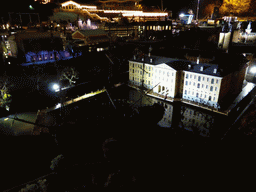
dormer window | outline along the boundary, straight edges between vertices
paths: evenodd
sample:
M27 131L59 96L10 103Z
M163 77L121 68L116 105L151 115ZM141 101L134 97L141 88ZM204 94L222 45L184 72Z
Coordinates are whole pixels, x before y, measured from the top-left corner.
M217 68L214 68L213 73L216 74L217 72Z
M151 59L150 57L150 63L154 62L153 61L152 57Z
M142 58L142 61L144 61L144 58Z
M191 69L191 65L188 65L188 69Z
M200 69L200 71L203 71L203 66L201 66Z

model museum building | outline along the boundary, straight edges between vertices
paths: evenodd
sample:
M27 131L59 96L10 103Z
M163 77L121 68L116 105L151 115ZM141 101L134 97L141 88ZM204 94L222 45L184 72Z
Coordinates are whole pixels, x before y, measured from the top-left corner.
M165 98L178 98L185 100L207 105L212 107L219 108L224 98L225 99L231 94L238 94L242 89L247 67L246 61L241 56L229 56L224 54L220 56L221 60L215 58L215 59L208 63L202 63L179 59L156 56L145 56L141 57L135 56L129 61L129 80L131 85L142 86L145 88L153 90L153 94L159 95Z

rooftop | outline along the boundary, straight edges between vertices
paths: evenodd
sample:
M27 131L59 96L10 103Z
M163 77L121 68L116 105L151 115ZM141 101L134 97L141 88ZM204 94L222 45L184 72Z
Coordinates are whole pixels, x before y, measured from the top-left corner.
M244 66L245 68L247 60L241 55L233 54L218 54L215 58L208 63L197 63L192 61L181 59L172 58L157 56L153 56L153 55L149 57L148 55L143 56L143 55L138 56L134 56L130 61L142 62L147 63L153 65L163 64L167 64L168 65L176 70L183 70L193 72L210 75L215 76L224 76L235 71L240 71Z
M94 30L79 30L73 33L74 34L78 32L85 36L94 36L107 35L107 34L104 30L100 29L96 29Z

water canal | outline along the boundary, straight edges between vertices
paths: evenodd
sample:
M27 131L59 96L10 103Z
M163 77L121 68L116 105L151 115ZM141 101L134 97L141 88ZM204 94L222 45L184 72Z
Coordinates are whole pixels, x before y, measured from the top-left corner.
M106 92L70 105L64 108L60 111L59 109L50 113L53 118L59 122L63 121L67 125L59 127L64 129L59 132L58 146L51 135L44 134L43 137L33 135L33 126L29 127L30 131L26 130L26 136L23 135L24 127L20 126L20 135L17 127L15 128L15 136L5 137L6 129L2 132L1 143L3 147L2 154L5 166L2 172L5 176L6 182L6 189L33 179L50 172L50 160L54 157L61 153L68 154L72 154L73 158L81 158L85 154L75 155L86 151L86 157L92 161L99 161L103 156L101 145L98 141L103 141L108 137L124 138L125 142L131 142L136 137L139 144L144 146L140 153L151 154L150 156L157 154L158 158L164 157L166 163L171 156L170 163L174 161L185 165L176 172L182 177L185 175L190 178L195 170L195 167L185 163L188 159L192 163L198 163L200 158L214 158L207 161L211 162L220 156L219 152L223 158L223 151L216 152L218 150L222 148L221 139L233 122L229 117L206 110L180 103L172 103L146 96L141 92L126 86L120 86L120 87L108 90L109 96ZM152 105L158 103L164 106L165 111L161 120L156 124L149 124L151 116L140 118L139 111L142 106ZM204 161L197 170L201 174L204 166L208 166L208 162ZM24 177L24 172L29 173L29 177ZM62 112L62 118L58 117ZM221 163L222 167L227 165ZM14 132L9 129L9 133ZM125 135L125 137L120 137L120 135ZM189 159L194 155L194 159Z

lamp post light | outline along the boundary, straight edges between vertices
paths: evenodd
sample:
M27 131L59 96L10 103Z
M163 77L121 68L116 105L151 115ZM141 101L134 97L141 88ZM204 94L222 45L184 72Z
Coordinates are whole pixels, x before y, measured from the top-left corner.
M251 67L250 72L251 73L254 75L256 74L256 66L252 66L254 67Z
M199 8L200 0L198 0L197 7L197 11L196 20L198 21L199 12Z
M57 84L53 84L53 86L52 87L55 92L59 92L60 90L60 86Z

